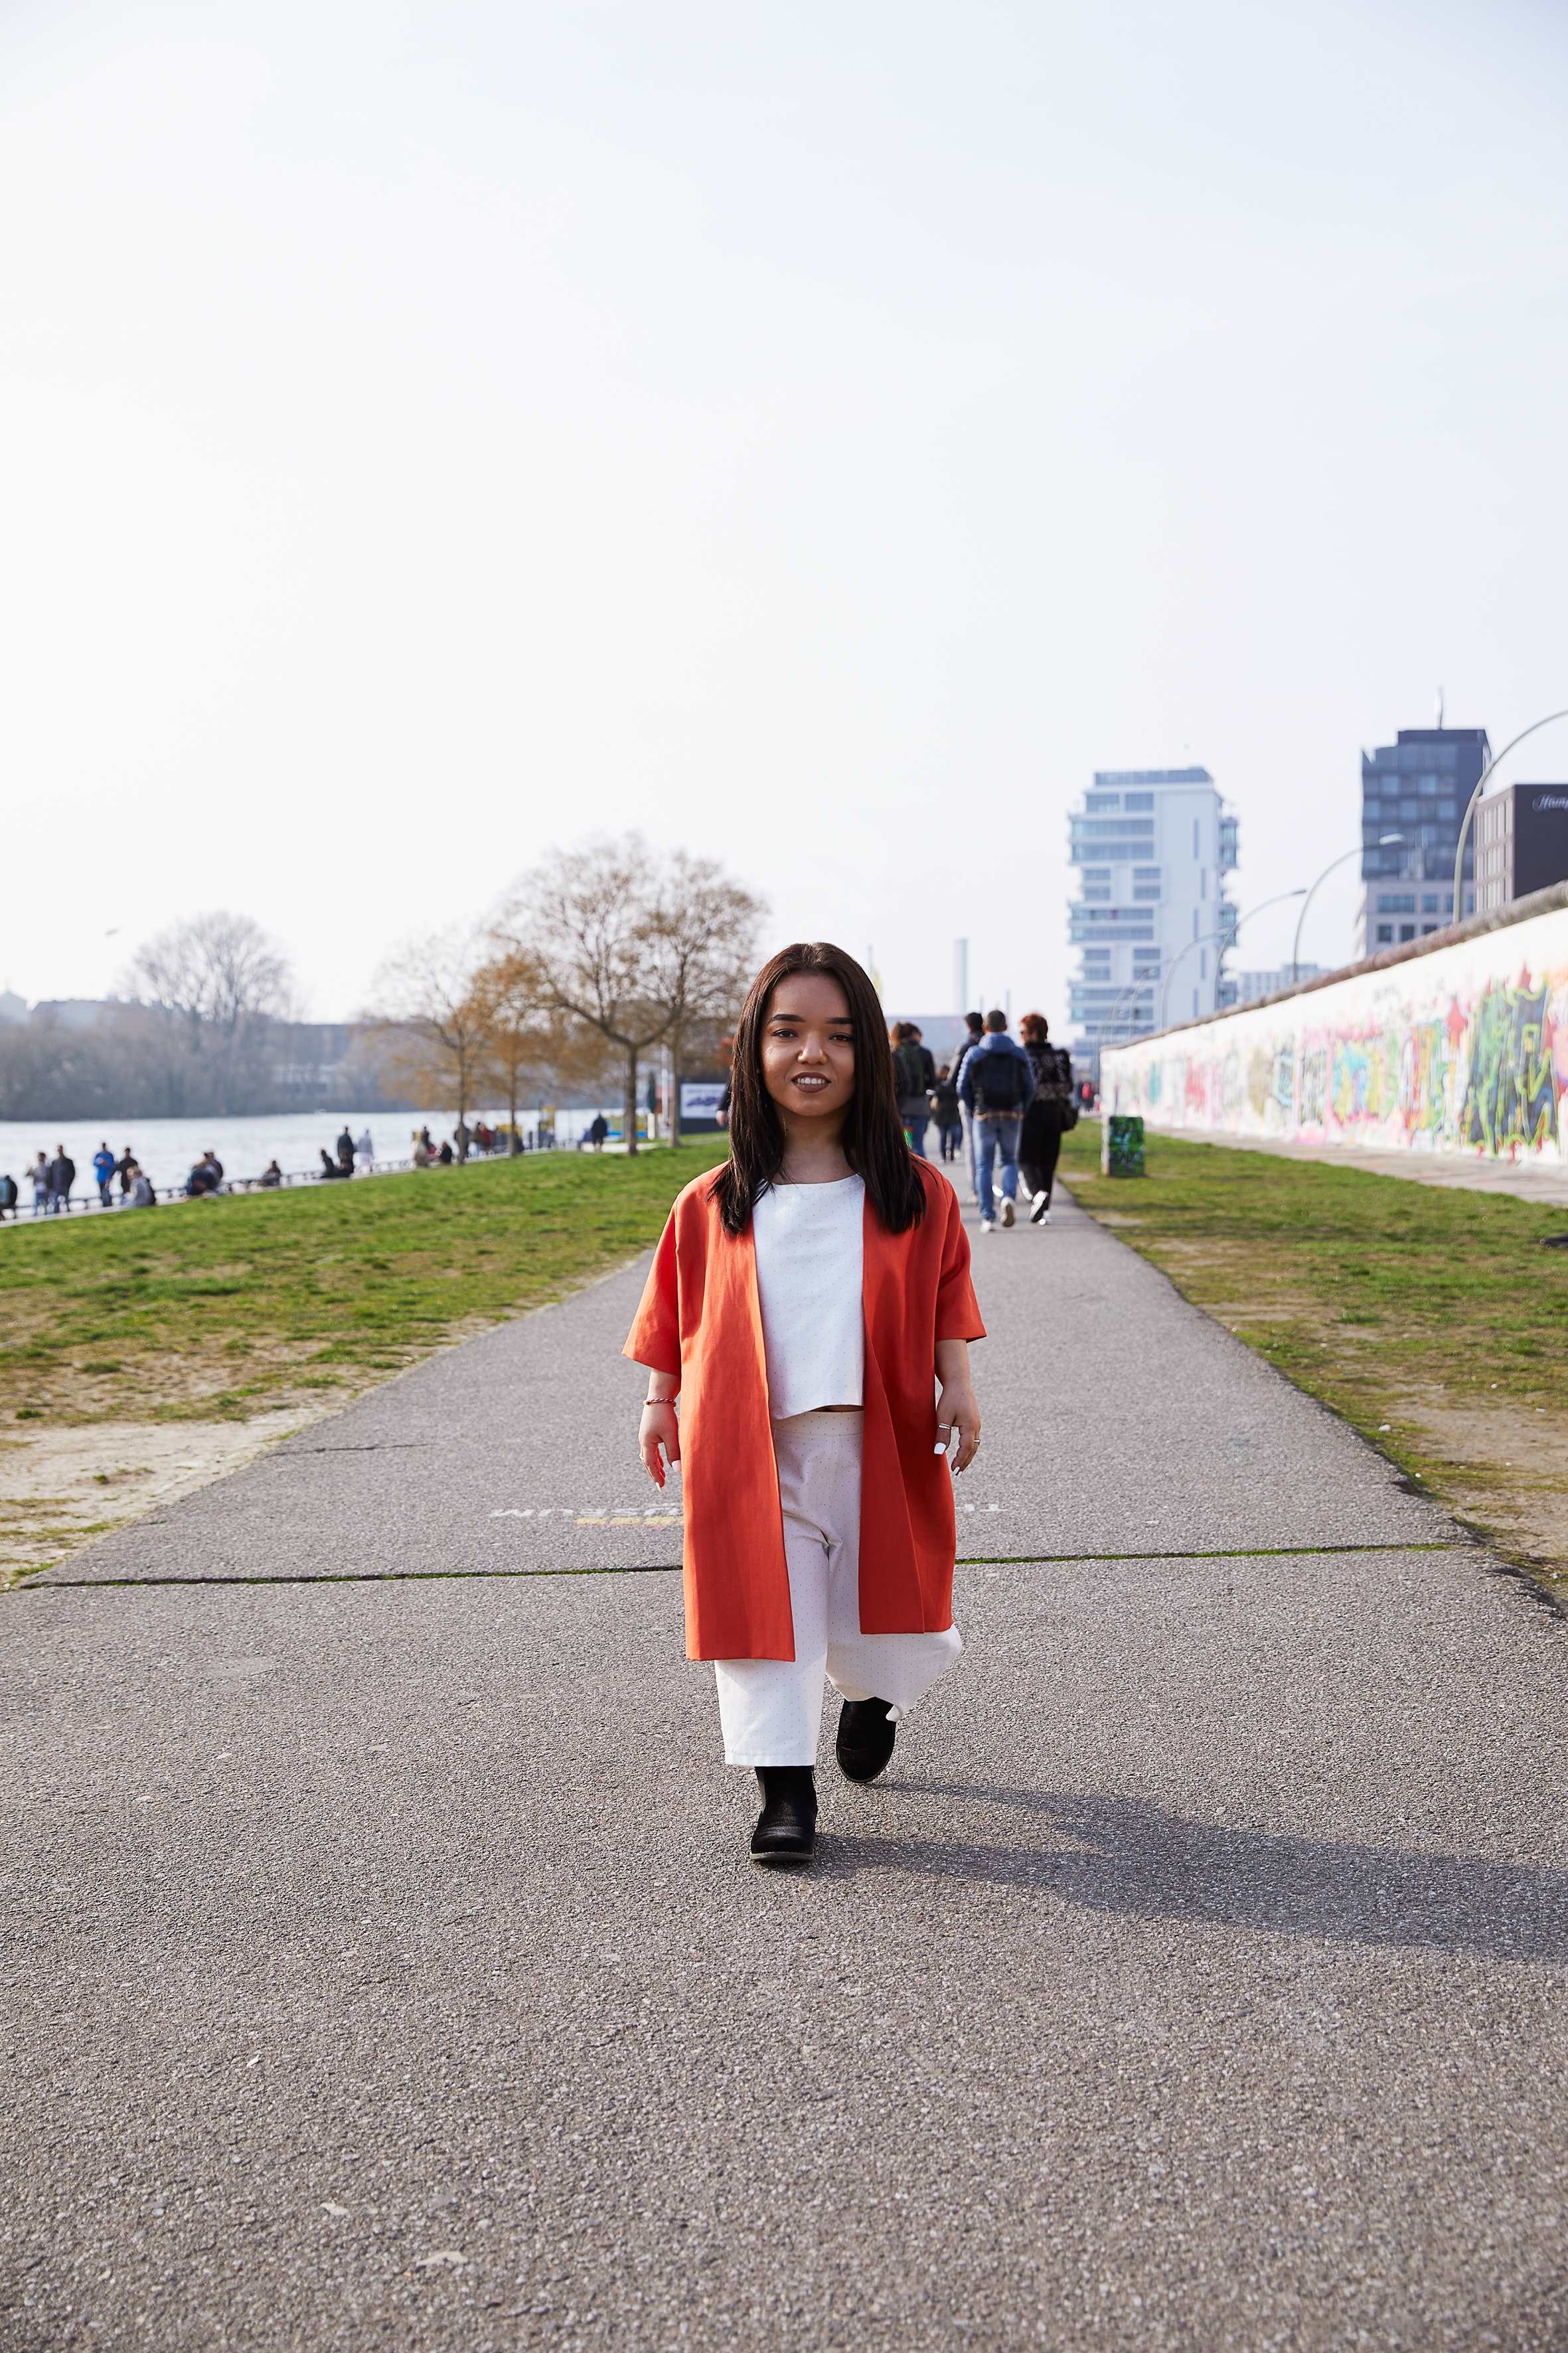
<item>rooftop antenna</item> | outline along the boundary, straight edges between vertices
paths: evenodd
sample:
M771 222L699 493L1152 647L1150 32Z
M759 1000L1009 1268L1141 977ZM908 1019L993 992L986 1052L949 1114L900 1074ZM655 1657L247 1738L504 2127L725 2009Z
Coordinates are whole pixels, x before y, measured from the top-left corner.
M1436 726L1438 731L1442 731L1445 723L1444 713L1444 692L1441 685L1438 686L1436 701Z

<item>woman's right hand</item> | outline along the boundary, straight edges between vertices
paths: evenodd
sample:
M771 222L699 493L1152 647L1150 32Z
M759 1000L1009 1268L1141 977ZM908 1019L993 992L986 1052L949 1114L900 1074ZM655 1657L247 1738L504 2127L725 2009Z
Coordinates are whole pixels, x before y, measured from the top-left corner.
M679 1418L673 1402L649 1401L643 1406L639 1430L639 1448L645 1467L656 1485L662 1490L666 1482L665 1458L673 1466L680 1462Z

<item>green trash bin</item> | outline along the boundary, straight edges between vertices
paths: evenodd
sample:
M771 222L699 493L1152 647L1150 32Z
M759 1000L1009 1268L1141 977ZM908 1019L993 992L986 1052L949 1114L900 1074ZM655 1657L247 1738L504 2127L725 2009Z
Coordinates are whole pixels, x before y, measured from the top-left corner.
M1102 1127L1101 1171L1104 1176L1122 1177L1142 1176L1145 1174L1144 1122L1141 1115L1111 1114L1105 1118Z

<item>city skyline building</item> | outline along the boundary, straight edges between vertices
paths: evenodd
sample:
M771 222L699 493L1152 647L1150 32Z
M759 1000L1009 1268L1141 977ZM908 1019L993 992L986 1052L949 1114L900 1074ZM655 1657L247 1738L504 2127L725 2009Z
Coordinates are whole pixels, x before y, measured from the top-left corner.
M1293 987L1320 976L1327 968L1303 960L1294 967L1288 963L1274 968L1239 971L1235 976L1234 1006L1240 1008L1288 992Z
M1206 767L1095 772L1091 786L1069 818L1069 862L1079 870L1079 888L1068 908L1069 944L1078 950L1079 973L1068 984L1074 1055L1094 1060L1103 1044L1154 1029L1166 1013L1172 1021L1196 1018L1234 1002L1234 987L1223 976L1223 955L1235 934L1236 910L1226 898L1225 879L1237 865L1237 818L1226 807Z
M1455 919L1453 894L1454 863L1464 811L1491 754L1486 729L1436 727L1399 731L1395 744L1362 753L1363 825L1362 890L1356 911L1352 961L1442 928ZM1460 916L1475 912L1474 841L1467 846ZM1385 842L1390 831L1402 834L1399 843Z
M1474 825L1477 913L1495 913L1519 897L1568 879L1568 783L1518 783L1484 795L1477 805Z

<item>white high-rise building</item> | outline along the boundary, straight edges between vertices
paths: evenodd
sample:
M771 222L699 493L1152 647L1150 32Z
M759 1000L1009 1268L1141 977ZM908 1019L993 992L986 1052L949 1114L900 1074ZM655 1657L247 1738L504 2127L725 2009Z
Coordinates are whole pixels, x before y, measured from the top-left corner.
M1096 773L1080 807L1070 815L1069 860L1079 871L1079 894L1069 906L1069 941L1079 951L1079 973L1068 987L1075 1055L1093 1061L1101 1046L1214 1011L1234 1000L1220 964L1234 934L1236 911L1225 896L1225 878L1237 863L1237 826L1205 768Z

